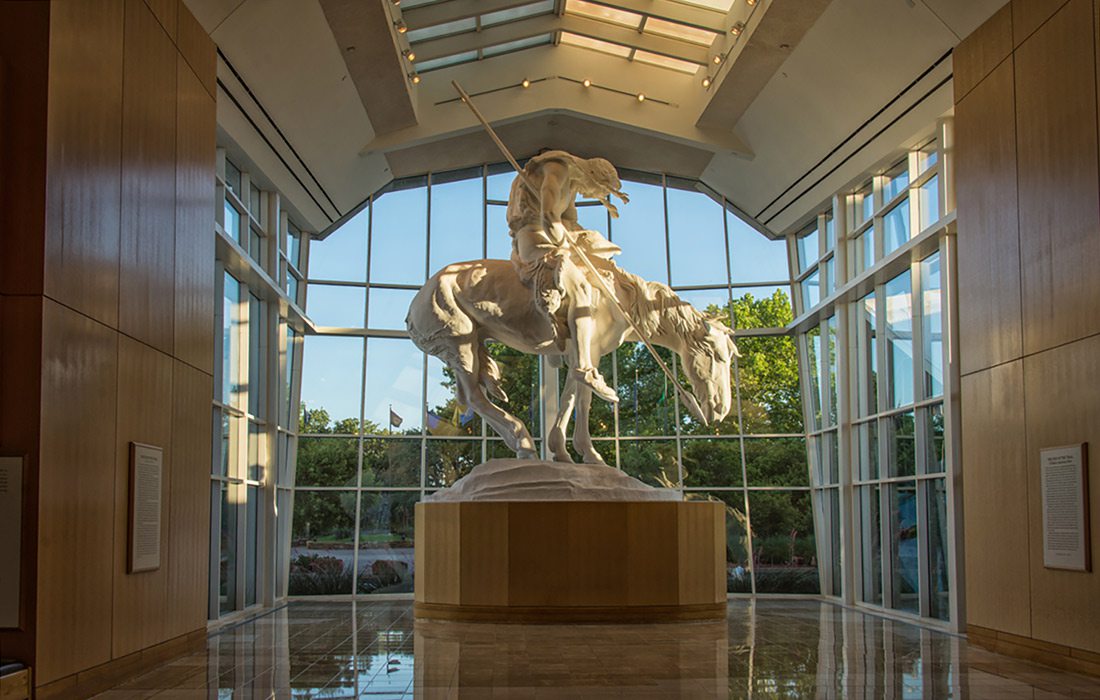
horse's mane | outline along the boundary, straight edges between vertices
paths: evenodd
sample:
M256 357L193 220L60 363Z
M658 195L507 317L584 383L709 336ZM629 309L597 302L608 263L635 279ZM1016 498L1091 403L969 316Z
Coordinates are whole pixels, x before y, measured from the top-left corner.
M605 260L606 264L611 268L620 288L627 292L627 298L623 299L624 306L641 332L648 338L660 334L672 334L687 337L696 332L706 321L705 317L690 304L682 300L669 286L659 282L650 281L625 270L610 260Z

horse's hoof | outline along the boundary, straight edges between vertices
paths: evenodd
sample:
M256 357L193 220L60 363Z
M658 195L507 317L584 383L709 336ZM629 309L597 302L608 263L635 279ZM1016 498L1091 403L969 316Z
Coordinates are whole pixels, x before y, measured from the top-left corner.
M606 462L600 454L596 453L592 453L594 454L584 456L583 461L586 464L597 464L607 466Z
M567 452L559 454L554 453L553 457L553 461L555 462L571 464L575 463L571 455Z
M538 459L538 455L535 451L529 450L519 450L516 454L516 458L522 460L533 460Z

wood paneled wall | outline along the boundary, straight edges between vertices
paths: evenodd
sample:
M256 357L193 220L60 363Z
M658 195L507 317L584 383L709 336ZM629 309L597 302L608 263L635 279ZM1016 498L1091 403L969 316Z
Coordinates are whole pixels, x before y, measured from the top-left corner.
M1014 0L956 48L955 57L959 301L965 558L967 622L975 639L1008 652L1033 655L1069 668L1100 673L1100 570L1084 573L1048 569L1043 566L1039 451L1045 447L1089 441L1094 455L1100 453L1100 194L1100 89L1100 0ZM1094 457L1090 477L1092 559L1100 562L1100 461Z
M214 261L215 47L181 0L94 0L25 3L0 0L0 215L5 234L0 241L0 449L28 455L23 557L25 617L22 629L0 632L4 650L33 665L39 697L83 697L205 636L209 531L210 408L214 344ZM164 448L161 566L157 571L127 574L129 443L146 442Z

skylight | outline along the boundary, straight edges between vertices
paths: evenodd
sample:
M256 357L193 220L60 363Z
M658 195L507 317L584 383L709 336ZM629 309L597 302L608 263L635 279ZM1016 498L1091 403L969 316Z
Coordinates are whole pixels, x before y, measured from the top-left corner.
M582 0L567 0L565 7L566 12L631 28L638 29L641 25L644 17L640 14Z
M567 45L572 45L597 51L624 58L628 57L633 49L628 47L600 40L567 32L561 32L561 43Z
M467 18L449 22L430 26L419 29L410 29L406 34L407 39L411 43L432 39L475 30L477 25L477 18Z
M706 46L710 46L718 35L714 32L678 23L668 21L653 17L649 17L643 30L647 33L668 37Z
M636 61L671 69L689 74L694 74L699 68L698 64L693 63L640 50L636 50L633 59Z
M719 11L724 13L729 11L734 3L734 0L677 0L685 4L691 5Z
M501 54L550 43L552 38L551 33L538 36L522 39L504 43L482 49L483 58Z
M482 27L490 26L520 19L553 12L555 4L554 0L543 0L543 1L488 13L481 15L480 19Z

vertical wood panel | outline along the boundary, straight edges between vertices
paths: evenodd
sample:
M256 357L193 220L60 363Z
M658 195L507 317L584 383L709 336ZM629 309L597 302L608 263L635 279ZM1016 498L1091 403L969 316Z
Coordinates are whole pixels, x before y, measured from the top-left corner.
M48 299L43 304L42 434L39 479L39 538L36 684L43 684L110 660L111 647L115 448L115 423L118 347L116 332Z
M116 456L114 500L114 591L112 647L114 657L126 655L166 639L169 527L168 518L171 512L172 434L173 403L172 358L126 336L119 336L119 373L116 436ZM149 572L127 573L129 520L128 507L130 488L129 465L129 446L132 441L160 447L163 451L163 468L161 486L161 551L160 568Z
M1017 47L1024 41L1065 4L1067 0L1012 0L1011 7L1013 18L1013 35L1014 43Z
M1020 357L1022 353L1018 222L1017 215L1015 110L1012 60L1002 63L956 105L956 183L958 207L958 247L960 366L964 374Z
M628 581L627 552L621 545L627 538L627 503L576 502L569 504L568 512L569 602L573 604L604 605L623 605L626 601L621 597ZM600 562L600 566L593 566L592 562Z
M199 79L203 87L213 99L216 95L216 46L200 23L195 18L186 5L183 0L178 0L178 18L177 45L179 50Z
M215 105L183 58L177 58L178 93L176 139L175 279L175 305L174 342L175 356L208 373L213 375L214 284L214 237L211 222L211 213L214 209L215 147Z
M679 537L679 604L699 604L715 602L713 584L715 577L714 569L719 561L724 564L725 556L714 556L716 534L712 511L722 507L718 503L677 503L680 512L678 533Z
M119 309L119 330L169 354L173 351L175 186L176 52L174 46L142 0L126 0L122 132L122 210Z
M953 53L953 79L956 103L968 93L1002 61L1011 55L1013 49L1011 4L1006 4L980 27L956 46Z
M123 0L52 3L50 50L50 92L45 294L110 326L118 326L120 218L120 175L123 45Z
M1093 40L1094 19L1091 0L1072 0L1017 49L1015 54L1020 227L1025 352L1032 353L1100 331L1100 275L1095 273L1100 254L1100 187L1098 180L1096 67Z
M1031 625L1034 638L1100 653L1100 571L1095 554L1100 543L1100 471L1096 466L1100 461L1100 366L1100 335L1025 358L1027 445L1027 467L1030 481L1029 510L1032 571L1031 580ZM1090 478L1091 536L1093 551L1093 571L1086 573L1048 569L1043 566L1043 533L1039 453L1042 448L1089 442L1091 468Z
M506 605L508 601L508 503L494 502L459 504L461 519L459 548L461 553L459 602L464 605Z
M1031 633L1029 571L1039 564L1029 560L1028 497L1024 411L1023 361L1016 361L961 377L962 461L965 481L963 491L967 545L965 551L967 622L1027 636Z
M173 364L172 391L172 414L170 500L166 528L169 536L166 562L168 569L168 596L166 638L172 638L205 627L207 613L209 550L211 441L210 404L212 393L212 377L177 360Z
M627 549L628 605L665 605L677 600L679 595L678 579L667 574L678 567L677 551L678 545L677 504L673 503L655 504L628 504L628 545Z
M40 294L43 287L44 242L42 234L45 214L47 81L50 11L50 3L0 3L0 121L0 232L0 294Z
M423 591L426 599L451 603L459 603L459 557L460 535L459 503L438 504L438 517L424 519L425 546L418 548L425 550L422 562L425 568L417 570L417 575L423 577ZM423 509L417 504L416 509L418 513Z
M569 602L569 564L568 509L560 503L546 502L525 502L509 506L509 575L510 605L560 605ZM549 547L544 536L547 531L558 533Z
M175 41L177 33L178 0L145 0L147 5L161 25L167 36L173 41Z

